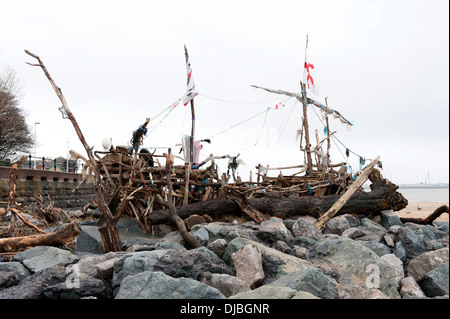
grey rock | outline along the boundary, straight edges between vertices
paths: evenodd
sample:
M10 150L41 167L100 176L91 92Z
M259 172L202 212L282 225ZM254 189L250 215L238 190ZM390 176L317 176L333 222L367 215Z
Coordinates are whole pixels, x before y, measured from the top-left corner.
M182 251L176 250L168 250L157 259L153 267L153 271L160 271L175 278L182 277L187 277L196 280L203 273L208 271L212 273L219 273L233 275L234 273L233 269L229 266L213 252L205 247L201 247L195 249Z
M168 250L172 249L179 250L186 250L185 246L184 246L181 244L164 239L159 241L155 244L153 246L155 250Z
M147 235L142 237L138 236L132 237L134 236L121 236L120 239L121 250L126 250L131 247L135 245L154 245L158 243L158 240L151 238Z
M109 259L97 264L96 265L97 278L107 281L111 281L112 279L113 274L114 270L115 259Z
M207 245L206 247L215 253L218 257L222 258L223 255L228 244L228 243L225 239L219 238Z
M138 221L133 218L125 217L121 217L117 222L117 227L119 231L119 235L122 237L137 237L146 236L150 237L149 235L144 233L142 230L140 225Z
M207 244L209 240L209 236L208 231L204 228L199 228L195 230L192 230L190 233L199 240L200 244L203 245L207 245Z
M366 299L366 298L370 293L369 289L353 284L338 284L337 287L338 287L339 295L340 299Z
M357 228L363 232L364 232L364 235L354 238L355 240L360 241L367 241L382 242L384 241L384 237L387 232L387 230L382 227L382 226L375 223L373 224L375 224L379 226L379 227L358 226ZM367 220L371 222L373 221L369 220Z
M328 221L326 226L323 232L325 234L330 234L328 233L340 235L346 230L350 228L359 226L359 222L352 216L348 214L343 214L345 215L340 215L333 218Z
M359 243L370 249L376 253L380 257L384 255L392 253L391 252L391 250L385 245L379 242L373 241L359 241Z
M440 241L438 240L445 239L448 241L448 233L430 225L424 225L421 229L421 234L422 232L424 241L435 240Z
M297 246L303 247L309 250L314 249L315 245L317 244L317 240L311 238L305 237L293 237L290 243Z
M435 224L437 229L444 232L448 235L449 233L449 222L445 222L435 221L432 223Z
M321 231L315 226L316 219L309 216L303 216L298 218L296 222L293 226L292 228L292 232L293 236L298 237L306 237L311 238L315 240L319 240L323 235Z
M425 275L423 281L419 283L423 291L427 297L433 297L447 295L449 294L449 261L442 263L429 272Z
M381 225L375 222L368 218L362 218L361 221L361 226L365 227L370 229L371 228L377 229L381 231L385 231L386 229Z
M308 292L304 291L300 291L294 295L291 299L320 299L320 298Z
M389 271L382 259L374 252L357 241L332 234L327 234L319 241L316 247L316 256L324 259L343 268L350 273L354 281L359 277L359 282L354 282L362 286L366 286L369 275L374 274L375 270L379 270L379 289L392 298L399 298L396 285L389 276Z
M366 298L369 299L392 299L387 295L383 293L383 292L378 289L370 289L370 291Z
M80 257L73 254L69 251L49 246L40 246L31 248L19 253L15 257L19 260L32 272L38 272L46 268L52 267L56 265L66 265L74 263L78 261Z
M56 267L47 268L29 276L23 280L20 284L1 290L0 291L0 299L40 299L44 298L43 290L48 287L53 286L65 281L68 274L65 267L59 266L54 266Z
M106 254L98 255L87 256L80 259L76 264L77 270L80 274L84 274L85 276L94 278L98 276L97 269L97 265L111 259L113 263L115 258L116 257L125 253L119 253L111 252Z
M162 238L173 231L173 229L170 225L164 224L154 225L154 235L157 237Z
M300 246L294 246L294 248L295 256L299 258L306 259L307 259L308 253L308 249L305 248Z
M404 271L403 262L397 257L393 254L386 254L382 256L381 255L381 259L385 264L394 282L397 286L398 289L400 286L400 282L404 277Z
M392 210L384 210L386 211L381 211L380 215L381 219L381 224L384 228L388 229L392 226L396 225L403 226L403 224L397 214Z
M296 295L299 292L296 290L288 287L265 285L253 290L239 293L232 296L227 299L259 299L257 300L264 299L289 299Z
M106 285L102 280L96 278L86 277L80 276L77 282L73 282L68 285L67 282L61 282L55 285L48 286L44 288L43 293L44 297L50 299L79 299L85 297L95 297L99 299L105 299L109 297L110 291Z
M115 298L118 299L225 299L224 295L217 289L192 279L188 278L173 278L161 272L145 271L134 275L127 276L122 282L119 290Z
M418 282L422 280L426 274L432 270L440 264L449 260L449 248L444 248L434 251L426 252L415 258L410 261L407 267L408 276L410 276Z
M401 288L400 289L400 293L403 298L406 295L414 297L425 297L425 295L419 285L415 280L413 277L409 276L404 278L403 278L400 283Z
M407 259L411 259L420 255L426 251L425 244L422 236L419 236L412 228L408 227L403 227L399 229L398 235L398 239L402 245L405 250Z
M388 247L393 248L395 247L395 242L393 238L390 234L386 234L385 236L384 234L384 238L383 236L385 242Z
M279 240L272 245L272 249L273 248L287 254L293 255L297 255L296 254L292 247L288 245L285 241Z
M395 244L393 253L404 263L407 261L406 252L406 251L403 246L401 242L402 241L397 241Z
M305 291L310 293L320 298L325 299L335 299L339 297L336 281L331 278L323 273L320 269L316 268L311 268L298 271L294 272L285 276L281 277L277 280L271 283L270 285L277 286L288 287L294 289L298 291Z
M6 288L14 285L18 283L19 281L18 275L15 272L11 271L0 271L0 289Z
M261 240L270 242L283 241L289 241L292 236L291 232L287 229L283 222L281 220L279 221L273 222L262 225L259 229L257 233L257 235Z
M367 235L368 234L361 229L357 227L351 227L342 232L341 236L344 237L351 238L349 239L354 239L362 237Z
M76 243L77 251L83 252L87 252L97 254L102 254L102 240L97 226L80 226L82 230L81 234L77 238Z
M159 260L168 250L157 250L153 251L145 251L132 253L128 253L115 259L113 277L112 284L112 288L115 289L119 286L124 278L130 275L134 275L146 271L153 271L156 264Z
M230 231L224 228L221 224L217 223L210 223L208 224L197 224L192 227L191 231L196 231L200 229L204 229L208 232L208 236L209 240L208 239L208 244L218 239L225 237L225 235Z
M426 251L431 251L438 250L444 248L444 244L442 242L435 240L427 240L429 241L424 241Z
M3 262L5 263L0 263L0 271L7 272L14 272L17 276L18 280L20 281L32 274L31 273L31 272L19 262Z
M272 217L268 218L270 219L265 220L260 223L260 227L264 227L265 226L273 223L277 223L282 222L283 224L283 220L280 218L272 216Z
M229 242L222 259L229 265L232 265L231 255L245 245L251 244L257 247L262 252L263 267L266 278L264 283L279 278L279 277L296 271L315 267L313 264L305 260L286 254L257 242L239 237Z
M225 274L217 274L206 272L200 276L199 281L207 285L215 288L219 290L225 297L229 297L238 293L251 290L249 285L244 281L234 276L229 275Z
M292 228L296 221L297 220L289 219L284 219L286 220L282 220L282 221L288 230L292 232Z
M159 242L165 241L166 242L170 242L176 244L180 246L185 247L185 242L181 235L178 231L174 231L169 233ZM191 231L193 230L196 225L195 224Z
M257 287L264 280L265 276L262 265L262 256L260 250L254 245L248 244L241 248L232 255L232 259L234 266L236 270L236 277L247 283L247 285L253 288Z

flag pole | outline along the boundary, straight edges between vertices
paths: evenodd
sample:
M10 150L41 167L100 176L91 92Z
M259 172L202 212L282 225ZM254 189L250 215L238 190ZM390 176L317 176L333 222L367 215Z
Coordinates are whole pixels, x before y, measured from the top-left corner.
M330 134L329 119L328 114L329 113L325 112L326 116L325 118L326 122L327 134L327 154L326 152L327 160L327 173L330 166L330 149L331 147ZM327 101L328 97L326 97L325 100L326 106L328 110L328 105Z
M305 140L306 144L305 149L306 153L308 173L307 175L311 175L312 173L312 162L311 151L310 149L311 147L309 135L309 128L307 114L307 105L306 86L301 81L300 83L302 90L302 101L301 101L303 105L303 127L305 131Z
M195 123L195 114L194 103L194 99L193 97L190 101L192 118L191 134L190 139L190 155L189 159L190 163L190 167L193 163L193 151L194 143ZM187 50L186 45L184 45L185 52L186 62L187 63L189 59L188 51Z
M311 146L309 136L309 130L307 114L307 104L306 85L300 81L301 90L302 94L303 114L303 127L305 131L305 140L306 144L305 149L306 153L308 173L307 175L311 175L312 173L312 164L311 149L310 151ZM307 34L306 45L306 50L308 46L308 36ZM306 64L306 60L305 58L305 62ZM305 57L306 59L306 54Z

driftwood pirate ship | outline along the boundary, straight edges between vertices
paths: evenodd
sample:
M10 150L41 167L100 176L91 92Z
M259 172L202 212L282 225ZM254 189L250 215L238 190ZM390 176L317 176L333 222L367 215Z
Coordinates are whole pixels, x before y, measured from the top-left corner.
M407 202L402 195L396 192L397 187L383 178L378 171L373 171L375 165L382 166L379 157L354 177L348 169L347 163L332 164L330 160L330 140L333 134L329 128L328 116L332 115L346 125L351 126L350 122L337 111L323 105L307 95L306 85L301 82L301 94L252 86L277 94L281 94L296 98L303 106L303 118L302 127L299 132L300 140L300 149L304 154L305 162L300 165L273 168L258 164L256 181L243 181L235 175L239 154L235 156L210 156L200 164L195 159L195 115L194 106L195 86L192 81L189 58L186 50L186 60L188 72L188 93L193 97L184 103L191 102L192 126L191 134L183 145L184 157L184 165L170 165L170 175L167 171L168 152L158 155L140 147L149 119L134 132L129 146L112 147L106 152L96 152L97 166L102 178L112 210L117 210L117 217L123 214L137 218L145 230L151 233L151 226L168 221L165 204L158 200L159 195L167 200L170 184L172 188L172 203L179 215L186 219L187 227L192 223L205 222L228 215L246 217L258 223L272 215L283 217L308 214L318 217L327 216L321 220L322 225L338 211L368 214L387 209L399 210L405 207ZM318 108L324 113L327 129L327 137L320 142L316 133L316 146L312 147L310 139L307 111L308 104ZM219 175L214 159L229 158L228 172ZM363 192L362 185L368 179L385 192ZM351 196L354 203L359 199L357 207L348 205L342 209ZM281 172L288 169L300 169L297 173L285 175ZM279 171L278 176L271 176L267 173L273 170ZM321 150L325 140L327 145L326 153Z
M227 219L230 215L233 219L253 220L257 224L272 216L287 218L303 215L311 215L318 219L316 226L321 230L335 214L373 215L389 209L399 210L407 206L407 200L397 191L398 187L382 177L375 166L380 163L378 156L356 176L348 172L346 163L332 164L330 160L330 140L333 134L329 129L328 116L332 114L345 124L352 125L340 113L325 106L308 96L305 84L301 82L301 94L257 87L273 93L294 97L303 104L303 117L300 144L305 160L302 164L289 167L275 168L258 164L256 181L243 181L234 175L239 163L238 156L223 155L217 156L211 155L200 164L196 155L194 98L196 94L188 54L185 49L188 78L188 90L177 103L191 104L192 124L191 134L183 140L183 165L174 165L174 156L170 148L161 155L141 147L146 134L149 118L133 132L130 145L124 146L107 145L105 151L93 151L88 145L76 120L61 90L55 83L39 56L25 50L27 54L37 60L37 64L29 64L41 68L62 103L60 109L64 119L70 120L87 154L87 158L74 151L70 151L73 159L84 160L83 175L84 181L94 183L95 197L92 204L96 206L102 214L98 224L104 252L121 250L118 229L116 223L121 217L128 216L137 219L145 232L152 233L154 225L170 223L177 228L188 244L193 247L198 247L200 242L188 232L193 224ZM42 230L38 238L15 237L0 239L0 251L16 251L35 245L65 245L76 237L82 230L73 222L56 233L45 234ZM316 137L316 146L312 147L309 131L307 112L308 104L320 108L325 114L327 137L321 141ZM15 187L14 170L12 170L8 210L12 212L12 221L16 217L25 220L15 205L14 193ZM215 159L228 158L228 172L219 175ZM370 192L363 191L362 186L368 178L372 183ZM284 169L300 169L295 174L281 174ZM276 177L267 174L272 170L280 171ZM326 141L328 151L322 152L322 145ZM9 232L14 234L14 223ZM301 145L304 138L305 146Z

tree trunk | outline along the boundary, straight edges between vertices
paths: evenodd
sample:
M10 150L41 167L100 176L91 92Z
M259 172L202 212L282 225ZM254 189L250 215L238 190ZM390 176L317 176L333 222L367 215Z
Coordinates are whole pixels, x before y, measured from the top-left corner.
M378 214L384 210L392 210L397 211L406 207L408 203L401 193L396 192L398 187L382 177L378 170L374 169L368 178L372 183L370 192L366 192L362 190L355 193L340 209L337 215L356 213L362 215ZM289 218L307 215L318 218L330 209L341 196L337 195L317 196L309 196L278 198L267 197L257 198L249 198L248 203L267 216L277 216L283 218ZM221 198L195 203L189 205L176 208L178 216L184 219L195 214L200 215L207 214L212 217L218 218L222 215L235 215L240 216L244 214L238 204L229 199ZM149 224L154 225L167 223L169 214L168 210L158 210L152 212L148 219Z
M0 239L0 252L4 252L19 251L27 249L32 247L39 246L62 246L67 245L74 241L77 237L82 231L79 225L75 222L71 222L65 227L55 232L51 233L18 237L13 237Z

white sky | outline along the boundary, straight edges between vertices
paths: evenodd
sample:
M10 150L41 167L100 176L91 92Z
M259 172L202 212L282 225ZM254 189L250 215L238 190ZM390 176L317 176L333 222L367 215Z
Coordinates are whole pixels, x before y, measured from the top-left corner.
M357 154L369 159L380 155L383 166L382 175L396 183L424 182L428 171L432 182L449 182L449 4L447 0L417 1L297 1L274 0L180 1L0 1L0 66L11 66L16 72L24 92L21 104L27 114L27 121L33 133L37 132L37 155L51 157L66 156L68 148L86 154L69 120L63 120L58 109L61 104L42 71L24 62L36 62L22 51L27 49L41 57L56 83L60 87L89 144L102 151L101 140L111 136L114 145L127 145L133 131L149 117L154 117L182 95L186 88L186 70L183 44L187 44L199 97L195 97L196 123L196 139L208 138L282 101L285 97L249 87L253 85L298 92L303 69L306 35L309 34L309 57L316 67L322 98L328 96L328 104L355 124L350 132L337 120L330 120L330 128L344 145ZM248 174L259 163L273 167L303 164L303 156L295 139L296 131L301 125L301 106L291 98L283 109L269 112L264 126L264 114L213 138L211 144L204 144L203 155L234 155L239 152L245 164L239 170L243 179L248 181ZM190 134L190 107L178 105L144 141L144 147L174 147L184 134ZM324 138L323 127L310 106L309 118L311 127L318 129L320 139ZM344 158L333 143L331 156L333 163L340 163ZM354 171L359 170L359 158L351 154L349 159ZM161 117L150 123L150 129L160 121ZM220 167L226 171L226 161L221 161ZM313 128L310 136L316 141ZM339 144L342 154L346 149Z

